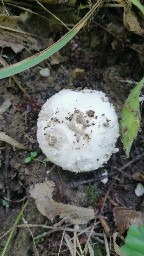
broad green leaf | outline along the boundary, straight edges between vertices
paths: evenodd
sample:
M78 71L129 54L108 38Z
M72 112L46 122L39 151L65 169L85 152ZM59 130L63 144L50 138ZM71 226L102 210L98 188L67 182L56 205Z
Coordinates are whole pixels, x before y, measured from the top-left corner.
M32 158L30 157L26 157L24 160L25 165L26 164L31 162Z
M34 66L38 64L52 55L58 51L70 41L80 30L86 23L90 17L91 17L94 12L99 10L102 6L104 4L104 0L97 0L97 1L92 8L76 25L65 35L59 40L51 46L47 48L39 53L30 57L15 64L8 66L10 67L1 68L0 71L0 79L15 75L16 74L21 72Z
M135 139L140 128L140 121L141 117L139 103L139 98L142 87L144 83L144 77L136 86L131 92L124 104L122 112L122 115L120 123L121 133L123 145L127 156L129 156L129 153L134 139Z
M31 152L30 154L31 158L35 158L37 156L37 152L35 151L36 152Z
M121 249L123 253L125 253L126 256L144 256L144 225L140 226L132 226L129 228L127 236L125 240L125 245L122 246Z

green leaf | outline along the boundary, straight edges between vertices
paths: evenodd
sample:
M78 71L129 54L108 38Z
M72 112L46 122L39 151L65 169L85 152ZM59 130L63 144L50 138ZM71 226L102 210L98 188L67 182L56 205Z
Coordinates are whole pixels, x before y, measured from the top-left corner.
M140 226L132 226L129 228L127 236L125 240L125 245L122 246L121 249L123 253L125 253L126 256L144 256L144 225Z
M136 86L131 92L124 104L122 112L122 116L121 118L120 125L122 140L124 148L125 151L127 156L129 156L129 153L134 139L135 139L140 128L140 121L141 117L139 103L139 98L142 87L144 83L144 77Z
M26 157L24 160L25 165L26 164L31 162L32 160L32 158L30 157Z
M37 152L31 152L30 154L31 158L35 158L37 156Z
M34 66L38 64L52 55L58 51L70 41L80 30L86 23L90 17L91 17L94 12L99 10L103 5L104 4L104 0L97 0L97 1L92 8L70 31L59 40L51 46L47 48L39 53L21 61L8 67L2 68L0 70L0 79L15 75L16 74L21 72Z

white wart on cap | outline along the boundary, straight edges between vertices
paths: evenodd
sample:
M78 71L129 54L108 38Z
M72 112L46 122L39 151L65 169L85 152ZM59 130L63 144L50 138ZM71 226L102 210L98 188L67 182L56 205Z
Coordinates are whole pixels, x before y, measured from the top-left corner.
M85 89L80 91L75 91L68 89L64 89L50 98L43 106L40 112L37 124L38 128L37 133L37 137L39 145L43 152L50 161L61 167L65 170L76 172L82 172L96 170L109 160L110 156L114 153L118 151L115 147L115 144L119 135L119 128L117 115L113 106L113 105L108 102L108 99L103 92Z

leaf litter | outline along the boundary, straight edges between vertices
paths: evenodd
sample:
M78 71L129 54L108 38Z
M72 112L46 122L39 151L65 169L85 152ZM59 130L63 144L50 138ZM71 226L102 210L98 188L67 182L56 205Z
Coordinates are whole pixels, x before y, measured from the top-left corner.
M85 224L89 222L91 220L95 218L94 209L89 208L79 207L75 205L71 205L67 204L59 203L52 199L55 186L54 182L47 180L42 183L38 183L33 187L31 187L29 192L30 192L31 197L36 200L35 201L37 208L41 214L48 218L50 220L54 219L56 216L60 216L60 218L64 218L65 221L70 223L73 224Z
M130 225L140 226L140 225L144 224L144 213L140 211L133 210L123 207L115 207L113 210L113 212L115 224L116 225L118 229L120 234L122 234L128 229Z

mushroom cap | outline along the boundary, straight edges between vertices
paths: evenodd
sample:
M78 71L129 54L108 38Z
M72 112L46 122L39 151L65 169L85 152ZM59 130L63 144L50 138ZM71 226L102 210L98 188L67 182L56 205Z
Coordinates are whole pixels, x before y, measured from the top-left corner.
M68 89L64 89L50 98L43 106L39 114L37 125L38 126L37 133L37 137L39 145L43 152L50 161L61 167L65 170L76 172L82 172L96 170L109 160L110 156L114 153L118 151L115 147L115 144L119 135L119 128L117 115L112 104L109 103L108 99L103 92L99 91L86 89L79 91L75 91Z

